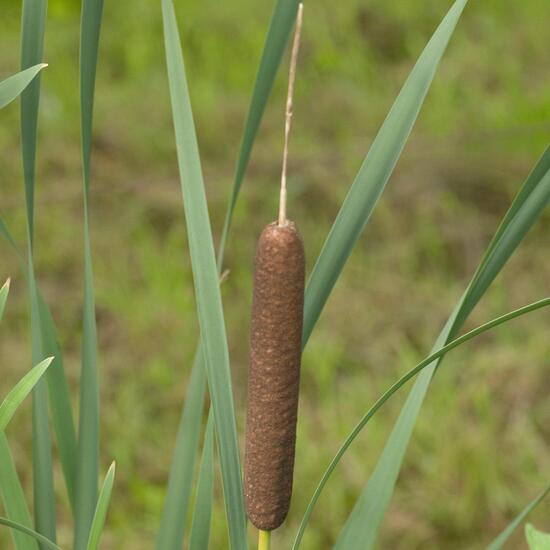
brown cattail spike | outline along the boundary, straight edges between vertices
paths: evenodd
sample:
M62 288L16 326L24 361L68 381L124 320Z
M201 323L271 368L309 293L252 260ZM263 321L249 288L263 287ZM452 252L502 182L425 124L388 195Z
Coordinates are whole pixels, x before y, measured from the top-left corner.
M292 489L300 371L305 269L304 250L302 240L293 221L286 221L285 225L271 224L264 229L260 237L256 252L251 337L251 352L248 393L245 464L245 497L248 516L253 524L261 530L273 530L282 524L288 512Z

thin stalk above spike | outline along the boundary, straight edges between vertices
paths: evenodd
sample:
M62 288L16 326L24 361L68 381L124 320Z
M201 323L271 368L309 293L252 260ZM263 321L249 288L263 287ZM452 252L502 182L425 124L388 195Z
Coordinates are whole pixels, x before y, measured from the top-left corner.
M294 89L298 52L299 52L301 31L303 16L303 3L299 3L295 32L291 55L289 74L289 78L286 107L285 116L285 130L282 171L281 176L280 195L278 225L280 226L285 225L287 220L286 215L287 189L286 181L287 177L287 167L289 138L291 126Z

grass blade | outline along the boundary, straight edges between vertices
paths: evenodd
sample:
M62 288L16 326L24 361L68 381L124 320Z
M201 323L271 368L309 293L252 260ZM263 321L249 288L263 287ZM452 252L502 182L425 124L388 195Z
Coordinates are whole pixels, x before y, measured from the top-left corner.
M208 419L205 435L205 439L201 465L199 473L198 485L190 536L189 550L203 550L208 548L210 533L213 493L214 471L213 455L214 453L214 427L212 413L210 413Z
M56 517L52 454L48 415L47 389L44 380L40 379L33 389L32 431L33 449L33 478L35 529L47 538L56 541ZM40 318L38 302L38 293L34 273L31 243L29 238L28 257L28 284L31 307L31 323L32 357L33 365L44 359L44 353L40 323Z
M25 192L27 211L28 235L30 246L32 250L34 231L34 195L35 173L36 141L38 122L38 113L40 97L40 76L32 81L22 94L21 99L21 125L22 151ZM23 0L22 6L21 57L21 69L26 70L43 62L43 53L44 37L47 7L47 0Z
M28 251L28 282L31 316L32 361L35 365L45 357L42 345L36 283L33 264L35 164L37 144L38 113L40 98L40 77L33 80L21 95L21 119L22 157L27 219ZM47 409L47 389L44 380L39 380L33 391L32 433L33 439L33 481L35 526L36 530L50 540L56 541L56 521L51 442ZM25 69L34 66L42 61L47 4L47 0L23 0L22 12L21 67Z
M57 441L57 448L70 503L74 513L75 502L76 464L78 447L68 382L65 373L62 352L58 340L56 327L50 311L38 288L37 295L43 355L55 357L54 358L45 378L47 384L52 421Z
M0 405L0 432L3 432L19 406L22 402L32 390L36 384L52 363L53 356L43 361L28 372L16 385L8 394L4 400Z
M231 385L229 360L221 299L210 224L195 132L178 29L173 5L170 0L163 0L162 5L166 55L181 182L191 258L201 336L218 442L225 501L231 547L240 549L247 547L246 528L235 415Z
M4 220L0 216L0 233L7 242L13 249L16 254L17 258L22 266L26 277L26 267L23 256L16 243Z
M91 244L89 224L89 213L90 171L94 97L100 31L103 8L103 0L83 0L81 18L80 57L80 86L83 175L84 242L83 246L84 264L84 292L80 392L80 406L77 467L75 497L75 550L83 550L87 544L97 502L99 439L99 391L97 367L97 342Z
M24 70L0 82L0 109L6 106L18 97L27 87L39 73L44 68L48 65L44 63L41 63Z
M50 311L39 289L37 288L39 315L43 352L44 356L53 356L54 360L46 375L46 381L48 386L49 400L53 423L56 434L59 455L70 502L74 511L74 489L76 474L77 442L68 384L64 371L62 351L58 342L56 327ZM0 233L12 247L20 263L24 275L28 283L29 279L28 268L21 252L4 221L0 217Z
M8 527L13 530L15 530L28 536L32 538L41 543L42 548L47 548L53 550L61 550L61 548L51 541L39 533L23 525L4 517L0 517L0 524Z
M430 40L409 76L373 143L340 210L319 256L308 283L305 298L303 341L305 345L336 282L354 246L368 221L377 202L380 197L406 143L434 77L438 65L464 8L468 0L457 0Z
M185 523L181 518L186 518L190 498L192 478L199 441L198 437L204 397L204 390L196 395L192 389L200 385L205 388L205 367L201 359L196 359L193 365L190 383L182 415L175 448L157 543L157 550L179 550L183 542ZM258 71L241 143L234 180L225 219L217 257L218 274L222 271L225 248L232 221L232 217L251 152L277 71L290 36L297 11L298 1L278 0L271 20ZM202 353L199 346L197 357Z
M7 439L4 433L0 433L0 490L5 512L9 519L28 528L32 528L32 522L27 505L24 494L13 460ZM35 541L16 531L12 531L13 541L17 550L38 550L38 546Z
M180 421L168 484L167 494L164 503L159 532L157 538L156 550L180 550L182 546L192 488L193 475L197 451L199 444L200 430L206 386L205 366L201 354L201 346L199 346L193 365L185 402Z
M362 541L361 549L370 549L374 543L392 494L406 449L431 380L440 361L437 360L420 374L405 403L372 475L356 504L338 539L336 548L356 549L357 539ZM500 226L464 295L458 303L437 340L434 349L444 346L460 328L479 300L538 218L550 201L550 169L544 170L548 166L550 155L549 147L525 183L509 211L513 214L505 216L506 224ZM541 176L538 180L532 178Z
M30 527L32 523L18 475L14 465L7 440L3 430L0 430L0 491L6 513L13 519ZM12 531L13 540L17 550L38 550L36 543L18 533ZM9 278L0 290L0 321L4 312L7 299L9 293L10 283Z
M550 492L550 486L549 486L543 491L519 513L514 519L500 534L487 548L487 550L500 550L515 530L524 520L533 509L537 507Z
M298 550L306 528L314 508L329 478L345 453L355 439L374 415L390 398L394 394L410 380L424 369L428 367L435 361L442 358L450 351L472 339L502 324L521 316L539 309L550 306L550 298L545 298L492 320L472 330L444 346L428 356L394 383L374 404L359 421L344 442L329 465L317 487L309 503L301 523L293 545L293 550Z
M87 550L97 550L99 546L99 542L104 526L110 501L114 481L116 465L113 461L108 471L99 495L96 509L94 514L87 546Z

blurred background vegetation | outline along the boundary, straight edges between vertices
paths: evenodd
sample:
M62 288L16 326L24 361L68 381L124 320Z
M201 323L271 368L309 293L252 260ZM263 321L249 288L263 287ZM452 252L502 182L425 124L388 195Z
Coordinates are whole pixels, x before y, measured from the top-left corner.
M304 356L294 499L288 523L274 535L274 548L287 548L315 484L346 434L378 395L427 353L523 179L547 145L550 128L550 60L548 54L549 3L544 0L487 0L469 4L443 61L416 128L384 196L332 296ZM102 461L118 460L117 479L104 548L152 549L181 406L198 334L177 171L165 68L159 2L135 0L131 3L106 1L98 71L92 193L92 221L100 346ZM548 480L550 453L548 312L538 312L486 336L449 356L432 384L384 526L382 549L481 548ZM307 4L291 141L289 213L302 227L310 270L347 190L406 75L451 2L445 0L342 0ZM45 59L50 65L43 78L37 177L37 272L59 327L69 377L77 396L82 284L81 239L81 174L78 111L78 63L79 1L50 0ZM219 236L247 106L273 2L209 0L177 4L215 236ZM269 105L238 206L226 262L231 273L223 288L239 422L243 426L253 250L261 227L276 217L286 86L286 62ZM369 475L405 397L404 391L381 412L348 453L319 503L303 548L329 548ZM472 316L470 327L550 293L549 216L547 212ZM31 364L25 283L10 248L1 242L0 280L13 276L13 291L0 338L3 395ZM25 238L17 105L2 111L0 130L0 211L22 245ZM0 76L7 76L18 69L20 1L3 0L0 21ZM9 434L21 475L30 484L30 405L16 417ZM223 508L217 500L212 548L226 548ZM61 509L60 543L72 540L66 509ZM549 503L532 516L533 523L548 530Z

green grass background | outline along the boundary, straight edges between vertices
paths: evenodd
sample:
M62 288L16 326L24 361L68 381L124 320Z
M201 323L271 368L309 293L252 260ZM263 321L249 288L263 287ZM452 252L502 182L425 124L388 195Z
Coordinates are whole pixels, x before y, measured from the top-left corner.
M384 388L427 354L444 320L461 293L519 185L550 139L549 4L544 0L487 0L469 4L443 61L416 128L384 196L333 293L304 356L294 497L288 523L274 534L274 548L287 548L316 483L347 432ZM98 72L91 208L100 349L102 466L117 459L117 477L104 548L152 549L179 415L197 337L197 325L178 180L158 2L134 0L130 11L126 2L106 2ZM547 482L550 469L549 346L550 315L543 311L504 327L449 356L433 382L384 525L381 548L482 548ZM298 222L305 239L310 270L348 188L406 75L450 3L442 0L343 0L307 4L295 102L289 174L289 215ZM78 55L79 3L74 0L50 0L45 59L50 65L43 77L37 174L36 269L41 284L59 326L69 378L77 395L81 314L81 172L78 115ZM243 123L271 10L272 1L177 2L214 232L219 237ZM252 262L255 243L262 226L276 218L286 87L286 63L268 108L236 212L226 260L230 274L223 288L239 423L243 432ZM303 548L329 548L375 463L404 397L404 392L380 412L343 461L317 507ZM473 315L469 327L550 293L549 214L545 214ZM30 351L25 283L10 248L0 242L0 279L13 276L13 289L0 339L3 395L30 366ZM2 111L0 122L0 211L22 244L25 237L17 105ZM2 4L0 23L0 77L18 70L20 1L8 0ZM26 403L8 432L23 481L30 488L30 405ZM226 548L223 508L218 497L214 516L212 548ZM60 506L60 543L71 541L67 509ZM531 517L537 525L550 531L548 502ZM509 547L522 548L521 535ZM59 498L64 499L59 471Z

